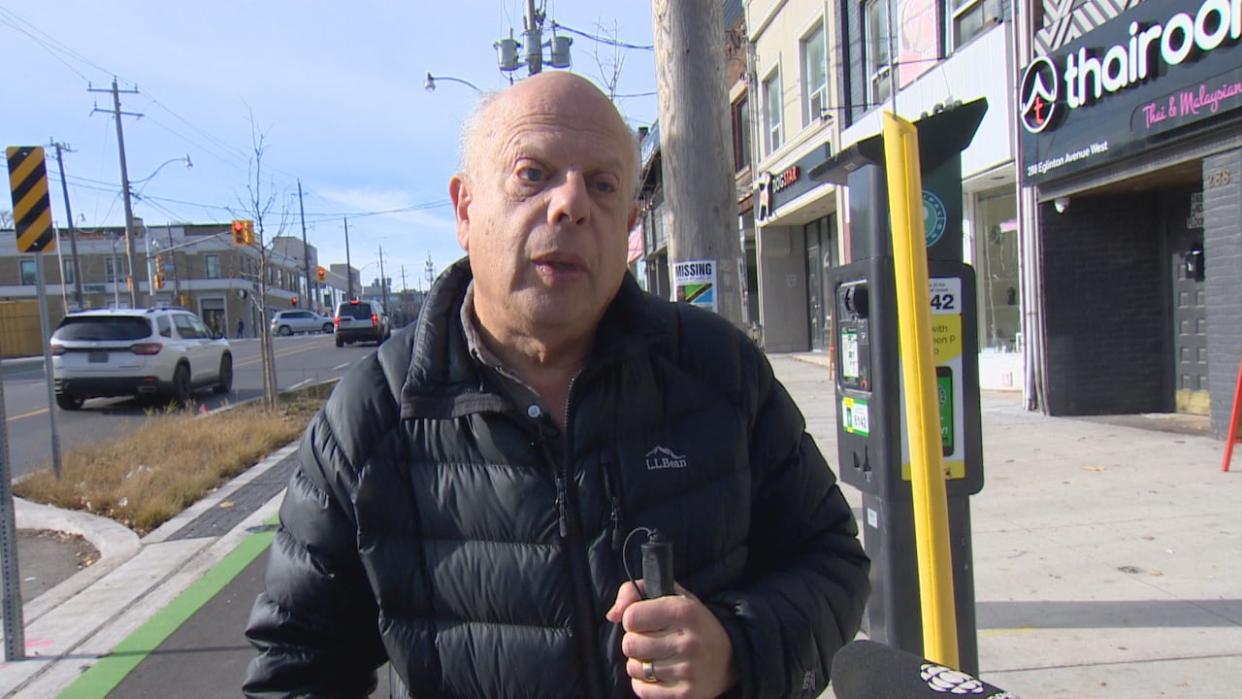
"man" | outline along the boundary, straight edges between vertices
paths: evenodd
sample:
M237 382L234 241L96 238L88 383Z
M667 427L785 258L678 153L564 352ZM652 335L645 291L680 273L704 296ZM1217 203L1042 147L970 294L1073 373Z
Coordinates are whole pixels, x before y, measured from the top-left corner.
M463 171L450 180L459 241L469 256L445 272L429 293L414 332L400 333L347 375L305 433L272 548L264 592L255 604L247 634L260 651L244 686L250 696L303 695L364 696L374 684L374 669L387 659L415 697L611 697L816 696L827 683L831 657L856 634L868 588L868 566L851 512L790 398L757 348L727 322L692 307L661 302L641 292L626 270L627 232L636 219L637 147L609 99L587 81L567 73L543 73L482 103L463 131ZM627 580L623 558L638 570L637 550L622 551L626 534L638 527L657 528L674 543L675 596L645 600Z

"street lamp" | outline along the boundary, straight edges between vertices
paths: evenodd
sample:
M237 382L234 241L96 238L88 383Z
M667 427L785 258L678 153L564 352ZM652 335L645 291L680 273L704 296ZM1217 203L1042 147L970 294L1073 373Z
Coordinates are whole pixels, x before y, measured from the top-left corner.
M131 196L138 199L140 192L132 192L132 185L138 183L147 183L157 175L165 166L177 162L183 162L188 169L193 166L188 154L184 157L171 159L162 163L147 177L137 180L128 180L123 167L123 190L126 214L126 232L127 284L129 288L131 307L137 307L138 293L137 281L134 276L133 241L131 233L134 227L135 218L132 214L132 208L129 203ZM148 291L154 296L154 288ZM149 238L146 245L150 246Z
M474 84L466 80L449 76L435 76L428 71L424 84L424 88L429 92L434 92L436 88L436 80L460 83L467 86L482 94L483 90Z
M151 174L144 178L130 181L131 186L135 184L140 184L145 183L152 179L167 165L180 162L184 164L187 169L194 167L190 157L188 154L182 157L170 159L157 166Z

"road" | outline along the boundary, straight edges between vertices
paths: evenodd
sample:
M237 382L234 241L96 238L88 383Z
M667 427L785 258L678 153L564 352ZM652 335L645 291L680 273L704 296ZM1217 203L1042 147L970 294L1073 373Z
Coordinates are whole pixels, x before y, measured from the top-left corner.
M44 368L41 362L6 367L3 372L5 413L12 475L16 478L51 462L51 433ZM332 335L305 335L274 338L278 386L283 390L307 383L336 377L376 348L370 344L356 344L336 349ZM80 411L55 410L62 451L130 430L147 419L147 413L164 409L161 402L128 398L89 399ZM262 391L258 339L230 340L234 357L234 384L231 393L218 395L206 390L196 393L194 400L210 409L260 396Z

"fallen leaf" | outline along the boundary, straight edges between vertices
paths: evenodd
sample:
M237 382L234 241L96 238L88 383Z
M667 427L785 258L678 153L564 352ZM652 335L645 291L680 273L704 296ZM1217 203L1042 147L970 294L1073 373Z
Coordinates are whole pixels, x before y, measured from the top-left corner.
M1103 472L1106 470L1105 467L1093 466L1083 466L1082 469L1088 471L1095 472L1100 473L1098 472Z
M224 500L219 503L218 507L222 509L228 509L234 507L234 502L230 500Z

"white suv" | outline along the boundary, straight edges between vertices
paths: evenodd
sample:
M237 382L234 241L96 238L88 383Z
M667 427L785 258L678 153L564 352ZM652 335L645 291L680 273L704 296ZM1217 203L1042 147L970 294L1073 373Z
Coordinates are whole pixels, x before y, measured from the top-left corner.
M273 317L270 323L270 329L273 334L286 336L296 333L332 333L334 329L333 319L318 314L308 310L278 311Z
M233 363L230 345L220 334L212 331L194 313L178 308L92 310L68 314L61 322L50 339L56 402L64 410L78 410L85 399L94 397L163 395L185 406L195 388L211 386L216 393L228 393L233 383Z

